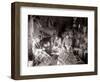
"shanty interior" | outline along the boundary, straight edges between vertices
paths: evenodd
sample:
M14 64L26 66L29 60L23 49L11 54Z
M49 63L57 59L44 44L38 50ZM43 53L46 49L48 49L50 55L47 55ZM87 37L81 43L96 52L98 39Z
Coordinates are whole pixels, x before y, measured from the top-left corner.
M59 65L63 65L80 64L88 64L88 34L87 36L88 28L88 18L84 17L72 17L54 16L48 16L28 15L28 65L31 66L42 66Z

